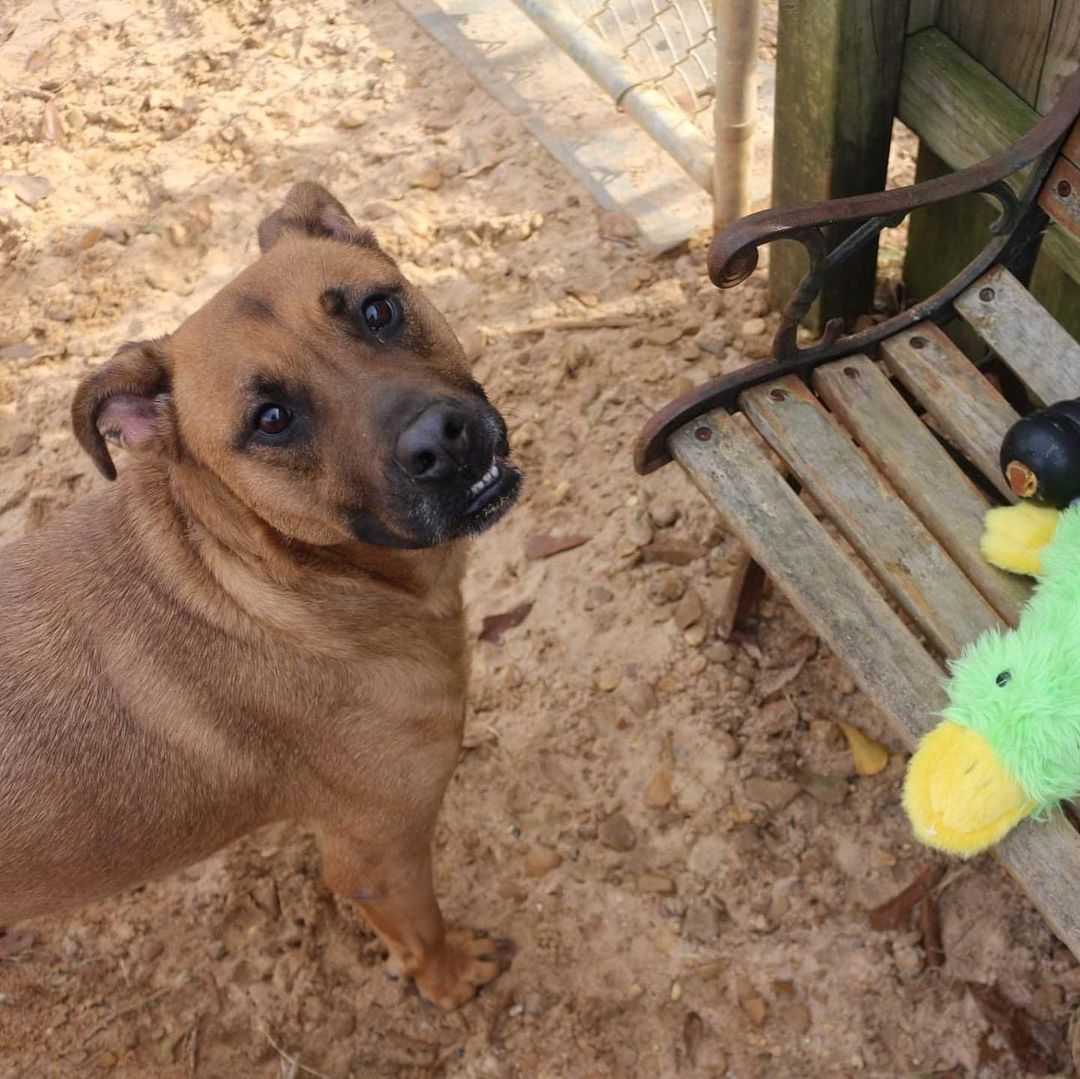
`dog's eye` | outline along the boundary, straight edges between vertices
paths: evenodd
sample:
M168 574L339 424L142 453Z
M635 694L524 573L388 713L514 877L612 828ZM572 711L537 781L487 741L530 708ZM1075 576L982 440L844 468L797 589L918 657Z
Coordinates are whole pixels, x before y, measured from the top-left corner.
M262 433L270 435L279 435L287 431L292 422L292 414L282 406L270 404L263 407L257 414L255 420L255 428Z
M995 677L995 684L999 687L1003 687L1011 682L1012 678L1012 673L1008 670L1003 670Z
M381 338L386 336L398 327L401 321L402 315L400 304L394 297L382 294L376 294L363 299L361 306L362 316L369 330L377 337Z

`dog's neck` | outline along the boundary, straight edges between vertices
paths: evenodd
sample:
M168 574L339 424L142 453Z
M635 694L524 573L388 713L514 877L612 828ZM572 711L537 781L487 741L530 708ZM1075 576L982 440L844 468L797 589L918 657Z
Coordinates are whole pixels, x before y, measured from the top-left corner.
M139 462L124 479L147 519L146 528L164 534L163 549L171 557L201 562L214 582L255 622L308 635L316 621L322 634L361 617L379 617L381 612L371 610L371 582L377 582L388 606L404 603L424 608L435 619L459 618L462 611L461 586L466 554L462 541L427 550L396 550L346 541L336 545L316 546L291 540L263 521L217 478L194 465Z

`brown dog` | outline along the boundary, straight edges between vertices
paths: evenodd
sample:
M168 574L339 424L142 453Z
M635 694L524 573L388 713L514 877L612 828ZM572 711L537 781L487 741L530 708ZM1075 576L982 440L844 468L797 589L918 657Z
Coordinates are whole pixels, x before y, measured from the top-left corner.
M295 819L317 832L327 885L358 903L389 949L391 966L442 1007L458 1006L499 973L494 944L469 932L447 933L432 888L430 849L433 827L461 742L468 662L460 588L467 537L495 522L516 498L521 474L507 462L506 425L469 373L461 348L446 323L332 195L305 182L258 228L262 256L166 339L126 346L79 387L72 410L77 437L107 478L117 476L103 436L112 436L136 455L133 464L108 492L84 499L40 532L0 550L0 925L101 897L202 858L253 828L280 819Z

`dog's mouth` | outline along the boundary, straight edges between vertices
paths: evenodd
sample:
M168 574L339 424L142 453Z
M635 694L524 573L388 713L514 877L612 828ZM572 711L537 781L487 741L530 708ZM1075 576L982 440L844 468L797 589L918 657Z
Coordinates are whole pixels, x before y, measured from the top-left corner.
M474 516L490 509L509 493L520 479L520 470L508 463L506 457L496 454L484 474L468 490L468 501L465 511L466 516Z

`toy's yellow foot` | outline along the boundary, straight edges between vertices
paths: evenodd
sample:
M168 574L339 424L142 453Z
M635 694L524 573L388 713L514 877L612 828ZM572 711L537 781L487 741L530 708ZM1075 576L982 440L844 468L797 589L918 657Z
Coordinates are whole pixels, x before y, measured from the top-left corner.
M903 802L917 838L927 845L946 852L968 857L998 841L1036 806L997 758L983 736L970 729L946 720L924 737L909 764L904 789Z
M993 565L1010 572L1038 576L1041 568L1041 551L1052 539L1061 515L1060 511L1024 502L1015 505L996 508L986 513L980 547L983 557Z

